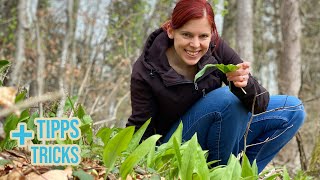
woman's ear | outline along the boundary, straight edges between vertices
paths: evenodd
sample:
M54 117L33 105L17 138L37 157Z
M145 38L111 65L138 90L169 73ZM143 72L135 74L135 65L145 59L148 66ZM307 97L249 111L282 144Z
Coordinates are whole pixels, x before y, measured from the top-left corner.
M172 39L174 38L174 28L173 30L171 26L168 26L167 31L168 36L171 40Z

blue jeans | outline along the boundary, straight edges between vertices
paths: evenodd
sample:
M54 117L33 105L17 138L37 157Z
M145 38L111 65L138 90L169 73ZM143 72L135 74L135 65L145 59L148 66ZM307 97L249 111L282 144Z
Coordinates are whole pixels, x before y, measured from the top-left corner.
M183 124L183 140L187 142L197 131L198 140L203 150L209 150L208 161L216 160L220 160L218 164L226 164L231 154L238 155L244 148L244 136L251 114L243 105L235 95L231 93L228 87L223 87L210 92L191 107L186 114L181 117ZM274 111L261 114L254 117L250 125L250 129L247 138L247 146L246 153L251 163L256 159L259 171L260 173L264 168L288 141L293 138L295 134L304 122L305 116L304 108L299 99L293 96L278 95L276 96L271 96L267 111L281 107L291 107L291 108ZM163 142L167 142L180 123L178 120L172 127L165 137Z

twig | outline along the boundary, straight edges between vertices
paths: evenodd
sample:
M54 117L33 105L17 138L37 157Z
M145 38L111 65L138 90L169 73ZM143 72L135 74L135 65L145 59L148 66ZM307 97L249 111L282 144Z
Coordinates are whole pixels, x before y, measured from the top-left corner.
M300 162L302 170L305 171L307 170L307 164L308 164L305 152L302 144L302 140L300 132L298 132L295 137L296 137L296 139L299 151L300 157Z
M293 127L293 125L292 125L288 127L282 132L276 136L272 138L270 138L268 137L265 141L253 144L247 145L246 146L247 148L250 147L257 145L258 145L269 142L277 138L287 131L289 129Z
M116 106L112 117L108 119L102 120L94 123L93 125L104 124L102 123L110 122L116 120L116 116L117 116L118 109L122 103L127 97L128 95L129 97L129 92L128 92L122 97L121 98L118 102Z
M288 110L292 108L292 109L303 105L302 104L301 102L300 104L292 106L285 106L269 110L261 113L256 114L252 115L255 116L253 117L258 116L269 112L273 112L283 110ZM298 110L294 110L292 111L296 111Z
M35 105L40 102L51 101L59 98L63 95L59 92L52 92L41 95L43 96L32 97L22 102L18 103L17 104L5 109L0 111L0 117L4 117L13 112L17 110L23 109L34 106Z
M266 91L263 92L254 96L252 107L251 111L252 113L252 114L248 123L246 131L244 137L244 148L243 152L245 153L246 152L247 144L247 138L250 128L250 126L252 122L254 117L254 113L256 100L257 97L262 95L268 92Z

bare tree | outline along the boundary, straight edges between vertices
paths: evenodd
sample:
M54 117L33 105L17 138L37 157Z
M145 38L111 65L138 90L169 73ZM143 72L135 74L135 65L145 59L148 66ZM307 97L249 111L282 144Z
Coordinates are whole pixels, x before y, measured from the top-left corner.
M279 87L280 93L283 93L291 95L298 96L300 91L301 83L301 47L300 43L301 35L301 24L299 12L299 1L293 0L283 0L281 6L280 16L281 20L281 26L283 41L283 50L281 60L279 64Z
M60 117L62 116L66 99L67 94L66 93L66 85L64 80L65 68L66 62L68 57L69 49L70 42L73 34L73 30L72 25L73 27L73 21L72 17L73 13L73 0L69 0L68 2L67 0L67 11L66 9L67 19L66 34L65 38L63 42L63 47L62 51L60 68L59 81L59 86L60 92L64 94L65 95L61 98L60 103L58 109L57 116Z
M15 62L14 61L12 76L11 74L12 79L10 82L10 86L19 86L20 82L19 83L21 68L25 60L24 47L25 49L25 29L29 28L29 23L26 18L27 16L27 2L29 1L21 0L20 0L18 6L18 26L16 35L17 37L16 47Z
M279 71L279 89L280 93L296 96L299 96L301 85L301 48L300 41L302 33L301 30L301 23L299 11L299 1L293 0L283 0L281 4L280 18L281 22L281 26L283 41L283 49L280 62L278 67ZM302 140L299 132L296 137L300 154L300 163L303 170L307 170L307 164L304 150L302 144Z
M240 56L243 60L248 61L252 63L254 62L253 43L253 4L252 0L238 0L237 3L237 16L236 37L236 48Z

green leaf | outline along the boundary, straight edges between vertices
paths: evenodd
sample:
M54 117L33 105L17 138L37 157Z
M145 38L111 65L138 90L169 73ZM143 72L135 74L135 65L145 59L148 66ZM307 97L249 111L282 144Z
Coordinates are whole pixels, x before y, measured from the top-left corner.
M31 116L27 121L27 128L34 131L35 133L37 128L34 123L34 119L39 117L39 116L38 112L34 112ZM35 136L36 138L36 135Z
M84 115L82 119L83 121L82 120L83 124L91 124L93 121L90 115Z
M173 145L175 152L178 162L178 168L181 169L182 163L182 156L180 152L180 145L176 139L175 136L173 140Z
M154 149L155 148L155 144L161 136L162 135L153 135L140 144L129 156L122 164L120 168L120 174L122 179L126 179L127 175L131 172L134 166L145 156L146 156L150 149Z
M118 156L120 156L121 152L125 151L128 146L128 145L132 138L132 136L134 132L134 126L132 126L124 129L123 129L111 139L110 139L108 143L104 148L103 157L103 161L105 165L106 169L106 173L107 175L109 171L113 169L115 162Z
M78 170L76 171L75 171L71 174L76 177L77 177L81 180L94 180L94 177L89 174L88 174L82 170Z
M217 68L224 73L232 72L237 70L239 67L233 64L227 64L229 65L221 64L206 64L203 69L201 69L195 76L194 81L195 83L197 79L198 79L205 74L206 71L213 68Z
M277 177L281 177L281 174L279 173L275 173L277 174L273 174L267 177L265 177L262 179L269 180L273 180Z
M198 79L205 74L206 71L211 68L216 68L216 64L209 64L205 65L203 69L201 69L195 76L194 81L195 83L197 79Z
M287 171L286 167L284 167L282 177L283 175L283 180L290 180L290 177Z
M10 62L7 60L0 60L0 71L3 67L4 68L10 65Z
M170 138L167 144L168 144L168 146L172 147L173 145L173 139L176 138L178 144L181 144L182 142L182 135L183 125L182 120L179 125L175 131Z
M221 71L224 73L227 73L235 71L238 69L239 69L239 67L233 64L223 65L225 64L216 64L216 67Z
M133 136L133 137L127 149L127 152L130 153L138 146L141 139L147 128L150 123L151 120L150 119L146 121Z
M226 168L224 167L220 167L219 165L219 167L210 172L209 176L211 180L219 180L223 179L224 175L225 177Z
M15 130L17 128L17 124L22 121L27 120L29 117L29 111L28 109L23 111L22 112L20 116L21 117L17 117L17 116L13 114L8 117L5 122L4 126L4 130L9 137L9 135L11 130Z
M96 135L97 137L101 138L101 139L104 144L105 147L108 143L110 139L110 137L113 131L113 129L106 127L104 127L100 129L99 130Z
M194 167L194 159L195 159L193 155L194 155L194 151L195 143L197 143L196 137L196 133L191 139L187 146L187 147L184 151L182 155L181 164L181 168L179 174L181 180L192 180Z
M254 175L258 175L259 174L258 171L258 165L257 167L256 158L253 162L252 167L252 171Z
M253 170L251 168L250 162L245 153L243 153L242 162L242 171L241 176L242 178L249 177L254 175L253 172Z
M15 103L17 103L25 99L26 95L27 92L25 91L20 92L18 95L17 95L15 99Z
M231 155L229 159L228 163L226 167L226 170L224 178L226 179L235 180L239 180L241 177L241 167L240 163L236 157L232 154Z
M82 105L80 104L78 107L76 115L79 119L83 119L83 118L86 114L84 109Z
M201 147L198 143L197 137L195 135L195 142L192 143L192 149L196 150L195 151L195 167L194 172L203 180L207 180L209 176L209 170L207 164L206 159L204 155L205 155L206 151L203 151Z

